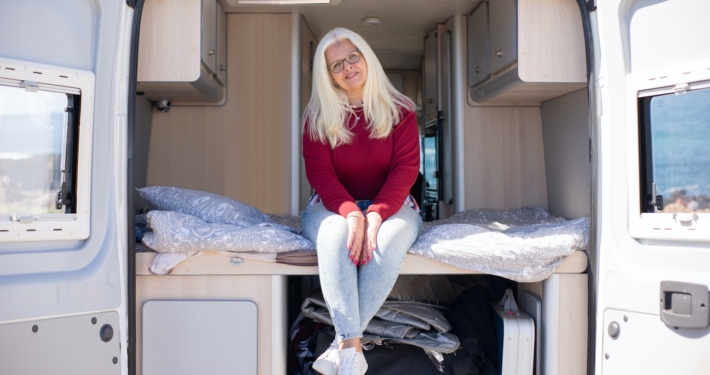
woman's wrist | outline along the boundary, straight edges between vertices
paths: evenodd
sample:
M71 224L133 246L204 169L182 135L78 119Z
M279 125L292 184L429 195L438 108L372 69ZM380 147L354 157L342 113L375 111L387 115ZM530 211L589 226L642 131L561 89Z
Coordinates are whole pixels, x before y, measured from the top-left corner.
M346 215L346 219L351 217L355 217L365 219L365 216L361 213L363 212L357 211L352 211Z

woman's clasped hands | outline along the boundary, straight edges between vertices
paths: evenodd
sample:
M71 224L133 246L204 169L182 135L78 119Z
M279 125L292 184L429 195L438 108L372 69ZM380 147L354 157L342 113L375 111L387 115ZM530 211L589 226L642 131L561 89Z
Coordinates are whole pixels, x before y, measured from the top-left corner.
M367 213L366 218L360 211L353 211L345 217L348 225L349 230L347 243L347 247L350 253L350 260L357 266L365 265L372 259L372 254L377 246L377 236L382 220L379 213L372 211Z

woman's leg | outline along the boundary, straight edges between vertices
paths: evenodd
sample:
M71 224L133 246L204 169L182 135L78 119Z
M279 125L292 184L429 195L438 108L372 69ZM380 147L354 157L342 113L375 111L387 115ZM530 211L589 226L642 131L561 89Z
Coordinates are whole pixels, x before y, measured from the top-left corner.
M422 220L418 213L408 206L403 206L398 212L382 223L377 235L377 248L373 253L371 261L364 266L360 267L358 285L360 329L362 332L369 322L383 304L394 285L407 251L415 241L422 230Z
M346 220L340 215L327 210L321 203L310 207L301 214L302 229L304 236L315 243L317 247L318 262L321 288L336 330L337 338L339 343L345 340L362 337L361 320L359 315L357 277L357 268L349 258L347 246L348 228Z

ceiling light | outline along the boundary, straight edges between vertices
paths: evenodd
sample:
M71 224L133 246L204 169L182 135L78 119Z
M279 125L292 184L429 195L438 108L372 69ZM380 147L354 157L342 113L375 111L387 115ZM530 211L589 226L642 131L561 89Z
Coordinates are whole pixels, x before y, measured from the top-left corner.
M379 17L366 17L364 21L365 26L366 25L373 26L379 26L381 23L381 21Z
M237 0L238 5L289 5L312 4L329 4L331 0Z

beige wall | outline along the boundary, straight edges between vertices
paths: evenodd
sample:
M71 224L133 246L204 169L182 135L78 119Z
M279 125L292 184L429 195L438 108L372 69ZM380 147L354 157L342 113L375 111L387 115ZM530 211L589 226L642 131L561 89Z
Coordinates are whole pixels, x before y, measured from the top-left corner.
M169 185L213 192L246 202L268 213L289 214L291 210L291 50L292 16L288 14L229 14L228 19L228 99L223 107L205 106L173 107L168 113L153 112L147 183L151 185Z
M464 164L465 208L519 208L530 204L547 209L547 196L540 107L473 107L466 105L464 111Z
M589 115L587 95L587 90L583 89L542 103L542 113L545 159L547 178L549 209L552 214L569 218L576 218L589 215L591 167L589 153Z

